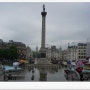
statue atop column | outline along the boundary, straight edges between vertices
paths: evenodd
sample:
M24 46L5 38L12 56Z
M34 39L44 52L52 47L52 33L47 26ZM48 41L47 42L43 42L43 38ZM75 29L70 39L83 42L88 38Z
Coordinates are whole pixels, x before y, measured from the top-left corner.
M43 11L45 11L45 5L43 3Z

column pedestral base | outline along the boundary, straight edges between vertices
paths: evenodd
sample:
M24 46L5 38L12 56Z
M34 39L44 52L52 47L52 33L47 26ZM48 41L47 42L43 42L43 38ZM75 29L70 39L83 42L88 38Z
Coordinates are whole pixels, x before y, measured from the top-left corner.
M44 58L40 58L39 60L38 58L37 64L49 64L51 63L47 60L49 59Z
M46 52L41 52L40 55L41 58L46 58Z

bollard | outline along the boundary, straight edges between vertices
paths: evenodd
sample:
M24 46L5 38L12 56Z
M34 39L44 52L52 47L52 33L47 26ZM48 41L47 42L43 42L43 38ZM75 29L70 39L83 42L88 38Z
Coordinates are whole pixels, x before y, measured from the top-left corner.
M33 68L32 73L34 73L34 69Z
M80 81L83 81L83 75L84 74L80 73Z
M72 75L71 74L72 82L74 80L74 76Z
M16 80L16 76L12 78L14 79L12 80Z
M29 73L30 72L30 68L28 68Z
M8 79L8 80L12 80L11 74L9 74Z
M34 80L34 75L32 75L31 80Z
M5 67L3 67L3 79L5 82Z
M8 77L6 75L5 78L6 80L4 81L8 81Z
M17 70L17 66L16 65L15 70Z
M68 76L69 70L65 70L66 76L67 81L68 80Z
M6 80L5 73L4 75L4 82Z

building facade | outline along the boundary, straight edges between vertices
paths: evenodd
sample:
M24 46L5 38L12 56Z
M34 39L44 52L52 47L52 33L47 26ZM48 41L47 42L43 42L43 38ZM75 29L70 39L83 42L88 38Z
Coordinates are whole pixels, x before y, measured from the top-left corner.
M76 61L77 59L77 46L68 46L67 51L67 60L70 61L74 61L72 60Z
M18 58L21 59L26 59L26 45L24 43L20 42L14 42L13 40L9 40L9 41L8 45L11 46L12 45L16 46L18 54Z
M63 59L62 58L63 53L61 52L63 51L61 47L59 49L59 58L62 62Z
M3 42L3 40L0 40L0 49L9 49L11 45L12 47L12 45L15 46L17 48L18 58L19 59L26 59L26 45L24 43L20 42L14 42L13 40L9 40L9 42Z
M67 50L62 50L62 59L63 61L67 61Z
M78 43L77 48L78 52L77 53L77 59L80 60L85 60L86 58L87 46L87 44L85 43Z
M31 48L28 46L27 45L26 52L26 59L29 60L31 56Z
M58 48L55 47L57 46L52 45L54 46L52 46L49 48L47 48L46 56L48 60L51 60L51 58L56 58L58 60L62 60L62 50L61 46L58 50Z
M90 42L87 42L87 46L86 55L87 58L90 58Z
M60 59L58 60L69 61L73 61L84 60L88 57L90 57L90 42L86 43L79 43L76 45L70 45L72 46L69 45L66 50L62 50L61 46L58 50L56 47L55 45L54 47L54 45L48 48L47 49L46 56L48 59L55 58Z

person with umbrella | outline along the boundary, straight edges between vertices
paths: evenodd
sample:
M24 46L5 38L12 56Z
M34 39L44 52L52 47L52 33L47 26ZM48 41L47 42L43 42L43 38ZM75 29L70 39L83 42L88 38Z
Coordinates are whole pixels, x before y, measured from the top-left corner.
M20 63L18 62L13 62L13 66L14 66L16 70L17 68L18 67Z
M76 67L76 71L79 73L80 77L80 80L83 81L83 73L82 72L84 65L82 61L83 60L79 60L76 65L77 69Z

